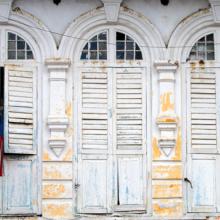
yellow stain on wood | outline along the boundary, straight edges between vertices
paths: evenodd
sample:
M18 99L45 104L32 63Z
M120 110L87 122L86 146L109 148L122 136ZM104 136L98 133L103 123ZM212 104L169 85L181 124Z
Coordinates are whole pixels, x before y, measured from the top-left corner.
M63 158L63 161L72 161L73 154L73 150L72 147L69 147L69 148L66 152Z
M180 165L153 165L152 168L152 178L155 179L182 179L182 166Z
M173 199L170 200L166 199L160 199L162 200L157 200L157 202L153 204L153 212L155 216L172 217L182 216L183 214L183 204L181 200L177 200Z
M178 123L178 119L173 117L159 117L157 120L158 123Z
M63 184L45 184L47 185L43 185L43 198L61 198L63 193L65 192L65 188Z
M168 93L163 93L165 94L161 95L160 99L161 103L161 108L162 112L173 111L174 111L174 103L171 102L171 96L174 95L170 92L166 92Z
M72 118L72 107L71 103L67 103L66 106L65 112L67 116L69 119Z
M48 152L43 152L43 161L51 161L52 159L50 157Z
M182 148L181 150L182 143L181 130L182 129L178 128L177 137L175 151L174 155L171 159L176 161L180 161L182 158Z
M154 137L152 141L153 155L153 160L156 160L160 158L162 154L158 146L158 142L156 137Z
M59 219L71 218L72 214L71 213L71 208L69 204L68 203L64 203L62 204L48 204L43 206L43 216L49 218L61 218Z
M43 177L47 179L62 179L62 173L56 170L50 171L46 170L48 169L43 169Z
M152 196L154 199L157 198L175 198L182 197L182 182L177 180L178 181L161 181L157 180L159 181L153 181L152 188Z

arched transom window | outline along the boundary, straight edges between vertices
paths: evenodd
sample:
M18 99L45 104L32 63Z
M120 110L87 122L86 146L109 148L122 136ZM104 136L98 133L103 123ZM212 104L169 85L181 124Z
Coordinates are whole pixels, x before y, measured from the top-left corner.
M207 35L203 37L196 42L192 48L190 53L189 55L189 59L192 60L215 60L215 56L214 39L214 33Z
M8 32L8 59L11 60L26 60L33 59L33 53L28 43L22 38L16 34L11 32Z
M143 58L142 53L140 47L134 40L134 39L124 33L120 32L115 32L115 39L113 39L110 44L108 37L108 33L109 32L105 31L96 35L89 40L84 47L81 54L81 60L107 60L109 56L109 52L113 53L107 48L113 48L109 45L114 46L114 51L116 61L117 60L142 60Z

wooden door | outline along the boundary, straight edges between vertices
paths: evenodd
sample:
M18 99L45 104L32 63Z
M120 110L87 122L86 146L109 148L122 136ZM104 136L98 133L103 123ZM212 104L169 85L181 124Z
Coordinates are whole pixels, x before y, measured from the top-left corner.
M191 182L191 184L187 184L188 192L187 190L188 198L188 212L215 212L220 211L219 207L220 191L220 177L218 169L220 164L219 147L219 113L220 107L219 103L220 85L219 86L220 77L216 68L195 68L192 70L188 71L187 76L188 77L187 84L187 89L188 93L187 98L187 114L188 128L187 132L188 136L187 161L187 174L188 178Z
M78 168L77 186L78 186L77 194L78 213L111 213L115 211L135 211L146 210L146 106L146 97L145 93L146 87L145 73L144 69L138 68L81 68L79 80L80 81L77 96L79 96L78 109L79 120L78 129L79 133L78 138L78 156L77 160Z

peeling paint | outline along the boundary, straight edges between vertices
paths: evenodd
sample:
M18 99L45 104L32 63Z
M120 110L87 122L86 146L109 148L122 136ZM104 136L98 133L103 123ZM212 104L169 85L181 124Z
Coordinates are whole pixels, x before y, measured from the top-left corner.
M180 181L176 181L170 180L166 181L162 180L154 180L152 184L152 196L154 199L157 198L175 198L182 197L182 182Z
M162 112L173 111L174 111L174 103L171 102L171 96L172 96L174 95L170 92L166 92L168 93L163 93L165 94L161 95L160 99L161 103L161 108Z
M169 117L161 117L157 118L157 123L178 123L178 118L176 117L171 117L167 116Z
M182 154L181 147L182 143L181 130L182 129L178 128L177 137L175 151L174 156L170 159L180 161L182 158Z
M72 217L72 208L70 204L71 203L64 203L64 202L60 204L53 203L55 204L49 204L43 205L43 216L47 217L48 218L52 218L67 219L71 219Z
M153 149L153 160L159 159L160 158L162 154L159 147L158 146L158 141L156 137L154 137L152 141Z
M43 152L43 161L51 161L52 160L51 157L50 157L48 152Z
M65 188L63 184L47 184L43 186L43 198L58 198L63 196L61 195L65 192Z
M169 217L167 216L177 217L182 215L183 211L183 202L181 200L177 200L173 199L172 200L166 199L160 200L162 199L158 200L153 204L153 209L154 215L158 216Z
M63 161L72 161L73 153L73 151L71 147L70 147L65 154L63 158Z
M66 105L65 112L68 118L71 119L72 117L72 107L71 103L67 103Z
M152 168L152 178L155 179L182 179L182 165L165 165L167 164L160 165L156 165L154 164Z

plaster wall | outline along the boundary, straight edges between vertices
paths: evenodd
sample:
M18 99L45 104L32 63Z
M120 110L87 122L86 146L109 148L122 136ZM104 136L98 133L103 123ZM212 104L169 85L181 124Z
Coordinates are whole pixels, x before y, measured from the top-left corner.
M139 12L147 18L148 18L151 23L156 26L163 38L165 43L167 44L172 33L175 28L181 20L193 13L201 9L208 8L209 4L208 0L193 1L191 0L170 0L170 4L167 6L162 6L159 0L140 0L136 1L132 0L124 0L122 4L127 7ZM12 8L20 7L20 8L25 10L39 18L49 29L51 31L58 33L63 34L65 30L72 21L79 16L84 13L92 9L103 6L100 0L63 0L58 6L53 3L52 0L34 0L30 1L24 0L15 0L13 4ZM61 38L60 34L53 34L58 44L60 42Z

